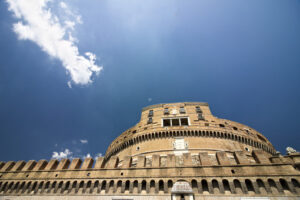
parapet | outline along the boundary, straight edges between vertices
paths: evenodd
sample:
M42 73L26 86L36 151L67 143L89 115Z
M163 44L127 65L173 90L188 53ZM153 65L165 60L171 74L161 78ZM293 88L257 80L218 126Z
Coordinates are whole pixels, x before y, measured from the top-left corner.
M275 156L269 157L263 150L254 150L251 156L244 154L242 151L230 152L219 151L214 154L209 154L206 152L201 152L197 154L185 153L180 156L172 154L162 155L155 154L151 156L145 156L141 155L136 158L129 156L122 158L113 155L106 163L103 157L98 157L96 162L91 158L86 158L83 162L79 157L72 160L67 159L57 160L51 160L48 162L44 160L37 161L31 160L27 162L23 161L14 162L14 161L5 162L0 162L0 173L13 172L43 171L64 171L68 170L72 171L77 170L97 170L137 168L161 168L184 167L203 167L212 166L216 167L231 166L254 165L271 165L275 164L292 165L299 165L300 153L284 156Z

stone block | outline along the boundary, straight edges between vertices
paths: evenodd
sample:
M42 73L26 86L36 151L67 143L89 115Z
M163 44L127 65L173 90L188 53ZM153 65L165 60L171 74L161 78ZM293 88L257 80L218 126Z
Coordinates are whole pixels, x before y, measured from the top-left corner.
M87 158L86 158L83 163L81 169L88 169L92 168L94 161L91 157Z
M218 162L220 165L229 165L231 164L229 159L226 154L226 152L217 152L216 155Z

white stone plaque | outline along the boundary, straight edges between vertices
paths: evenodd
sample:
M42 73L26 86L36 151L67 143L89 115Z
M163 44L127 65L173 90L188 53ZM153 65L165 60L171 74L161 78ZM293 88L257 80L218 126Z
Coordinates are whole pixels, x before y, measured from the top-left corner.
M190 185L189 184L189 183L182 181L178 181L180 182L176 182L173 186L171 192L174 193L193 193L193 191Z

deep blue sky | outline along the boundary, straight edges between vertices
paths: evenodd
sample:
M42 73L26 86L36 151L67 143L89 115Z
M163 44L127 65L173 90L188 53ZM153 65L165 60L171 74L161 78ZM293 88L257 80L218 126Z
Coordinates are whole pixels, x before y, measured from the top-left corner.
M69 2L82 17L83 24L76 27L75 34L79 41L78 45L81 52L92 51L99 57L97 64L103 65L104 69L91 85L67 87L67 83L70 79L60 61L51 58L34 43L30 41L18 40L16 35L12 30L12 24L16 22L4 0L0 3L0 160L6 161L11 160L50 159L54 151L63 151L67 148L78 155L104 153L110 142L122 132L138 122L142 107L152 104L185 101L201 101L208 102L214 115L218 117L233 120L250 126L264 134L273 144L276 149L284 153L288 145L300 150L300 105L300 0L251 0L247 1L233 0L224 1L206 0L183 1L167 0L162 1L118 0L85 1L75 0ZM89 144L80 144L79 139L87 139Z

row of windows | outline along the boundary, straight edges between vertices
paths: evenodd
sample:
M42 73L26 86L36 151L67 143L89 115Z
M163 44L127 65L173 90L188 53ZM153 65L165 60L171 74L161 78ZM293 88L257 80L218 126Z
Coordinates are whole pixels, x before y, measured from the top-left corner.
M175 119L164 119L163 122L163 126L185 126L189 125L188 122L187 118L180 118ZM198 113L198 120L204 120L204 118L202 114L202 111L199 106L196 106L195 109L196 109L196 113ZM150 110L148 114L148 119L147 123L150 124L153 122L153 118L152 120L153 114L154 116L153 110ZM186 112L184 107L180 107L179 111L181 115L182 114L185 114ZM167 115L169 114L169 108L164 108L164 114Z
M163 125L164 127L173 126L187 126L189 125L188 120L189 119L185 117L183 118L177 118L167 119L163 119Z
M41 193L91 193L126 193L126 191L133 193L139 193L143 191L150 193L158 193L161 191L165 193L170 193L175 180L154 180L148 181L144 180L140 181L136 180L120 180L100 181L64 181L56 182L58 181L24 182L6 182L4 183L0 182L0 193L15 193L19 194L30 193L34 194ZM252 180L248 179L242 180L234 179L233 181L225 179L219 180L214 179L212 180L205 180L207 179L197 180L193 179L189 183L194 193L218 194L222 193L229 194L265 194L267 193L276 194L280 193L285 194L289 194L294 193L299 194L300 190L300 184L296 179L292 179L289 181L281 178L276 181L272 179L264 180L260 179Z
M179 113L181 114L185 114L186 112L184 107L183 106L179 108ZM202 111L199 106L197 106L195 107L196 113L202 113ZM169 109L170 108L164 108L164 114L166 115L170 114ZM153 110L149 110L148 117L153 117L154 115L154 114Z

